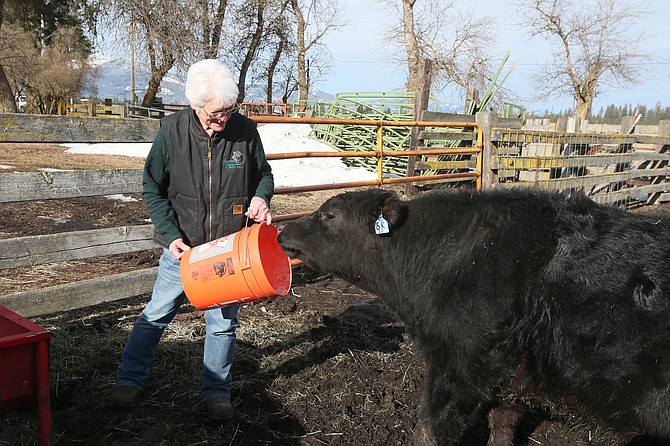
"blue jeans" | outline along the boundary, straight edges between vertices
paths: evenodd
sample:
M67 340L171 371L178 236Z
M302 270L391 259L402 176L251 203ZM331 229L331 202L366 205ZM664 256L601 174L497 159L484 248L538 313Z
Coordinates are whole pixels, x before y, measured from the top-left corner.
M186 298L180 278L180 262L165 248L160 259L158 273L151 299L140 316L136 320L123 352L121 361L118 367L117 385L129 385L142 388L149 375L149 368L154 358L156 349L164 331ZM219 308L207 310L205 314L206 330L204 349L203 366L200 377L202 396L206 399L217 397L230 398L231 371L238 324L236 316L239 306L236 304Z

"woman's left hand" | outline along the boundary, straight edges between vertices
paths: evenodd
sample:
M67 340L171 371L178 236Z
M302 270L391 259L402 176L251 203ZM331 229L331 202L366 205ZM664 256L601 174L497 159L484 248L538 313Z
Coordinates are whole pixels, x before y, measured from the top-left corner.
M270 209L266 202L262 198L258 197L252 197L249 207L245 215L251 218L255 221L259 223L265 221L269 224L271 224L271 216Z

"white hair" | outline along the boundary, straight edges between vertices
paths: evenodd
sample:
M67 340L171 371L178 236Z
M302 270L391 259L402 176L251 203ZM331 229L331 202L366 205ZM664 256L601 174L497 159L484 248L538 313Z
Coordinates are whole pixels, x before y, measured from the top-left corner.
M228 108L232 106L236 103L239 92L238 87L230 71L224 64L217 60L213 59L206 59L195 63L189 67L185 87L185 94L192 107L201 107L210 101L224 108Z

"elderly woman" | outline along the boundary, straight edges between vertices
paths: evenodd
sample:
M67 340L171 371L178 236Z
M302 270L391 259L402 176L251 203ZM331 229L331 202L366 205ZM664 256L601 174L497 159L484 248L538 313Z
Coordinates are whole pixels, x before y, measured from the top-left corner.
M155 229L155 240L164 247L151 299L136 321L124 349L118 371L116 386L109 400L111 406L121 408L132 407L138 400L163 331L176 314L185 297L180 278L179 260L190 248L238 231L250 220L271 222L269 205L275 183L255 123L237 112L238 88L228 68L217 60L203 60L192 65L188 71L185 89L190 108L163 118L146 161L143 176L143 197ZM234 414L230 400L231 368L235 343L237 304L205 311L206 325L203 366L200 376L201 390L209 418L220 421L230 420Z

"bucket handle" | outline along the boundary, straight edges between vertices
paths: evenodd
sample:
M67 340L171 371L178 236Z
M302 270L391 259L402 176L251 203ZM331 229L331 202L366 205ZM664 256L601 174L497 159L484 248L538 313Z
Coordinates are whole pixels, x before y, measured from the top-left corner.
M247 216L244 229L244 235L245 239L243 241L243 251L244 255L243 262L244 266L248 266L250 262L250 258L249 237L250 230L248 224L249 220L249 216ZM267 224L266 222L262 222L258 224Z
M245 240L243 242L243 251L244 255L243 262L244 266L247 266L250 258L249 245L249 228L248 224L249 220L248 214L245 222L244 231Z

